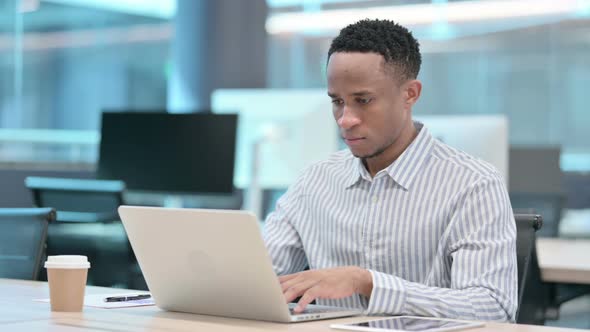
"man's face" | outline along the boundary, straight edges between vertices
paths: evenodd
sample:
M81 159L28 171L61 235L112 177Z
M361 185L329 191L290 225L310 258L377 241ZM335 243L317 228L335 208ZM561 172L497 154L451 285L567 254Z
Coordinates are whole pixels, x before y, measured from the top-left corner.
M385 63L384 59L380 54L372 53L341 53L335 52L330 57L327 69L328 93L332 100L333 106L333 114L338 125L342 136L353 155L359 158L372 158L393 147L403 128L411 124L411 107L408 103L406 90L400 78L396 76L396 70Z

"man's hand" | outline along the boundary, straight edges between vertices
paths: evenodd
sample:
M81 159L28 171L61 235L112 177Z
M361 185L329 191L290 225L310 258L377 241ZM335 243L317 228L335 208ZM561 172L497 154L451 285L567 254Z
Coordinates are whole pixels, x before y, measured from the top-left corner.
M305 271L289 275L281 276L279 278L285 298L288 303L301 296L297 306L294 310L295 314L303 311L309 303L317 298L330 299L338 299L348 297L354 294L361 294L370 297L372 289L372 277L369 271L353 266L348 266L329 269L313 270Z

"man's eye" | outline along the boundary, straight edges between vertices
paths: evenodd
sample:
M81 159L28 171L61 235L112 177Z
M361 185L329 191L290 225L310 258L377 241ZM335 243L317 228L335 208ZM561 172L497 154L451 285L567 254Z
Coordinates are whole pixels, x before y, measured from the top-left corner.
M370 98L358 98L357 101L359 104L366 104L370 103L372 99Z
M340 105L344 102L342 100L338 99L333 99L332 102L332 104L336 105Z

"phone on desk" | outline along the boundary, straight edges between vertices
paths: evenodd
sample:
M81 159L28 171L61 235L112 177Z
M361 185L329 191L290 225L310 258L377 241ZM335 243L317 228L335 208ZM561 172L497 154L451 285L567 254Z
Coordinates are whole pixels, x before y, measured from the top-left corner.
M400 332L438 332L462 330L473 328L482 327L486 324L479 322L475 322L436 318L404 316L398 316L382 319L378 319L362 322L347 324L333 324L329 326L334 329L338 329L360 331L387 332L397 331Z

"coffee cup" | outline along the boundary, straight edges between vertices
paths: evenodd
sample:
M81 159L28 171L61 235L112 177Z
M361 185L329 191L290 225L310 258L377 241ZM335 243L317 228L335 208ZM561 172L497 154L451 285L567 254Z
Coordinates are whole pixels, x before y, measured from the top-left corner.
M86 256L72 255L59 255L57 256L49 256L45 264L47 271L50 295L51 311L68 312L78 312L82 311L88 269L91 267Z

